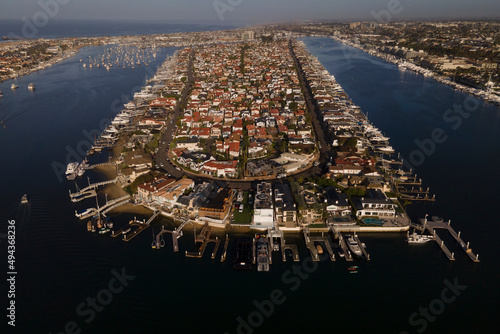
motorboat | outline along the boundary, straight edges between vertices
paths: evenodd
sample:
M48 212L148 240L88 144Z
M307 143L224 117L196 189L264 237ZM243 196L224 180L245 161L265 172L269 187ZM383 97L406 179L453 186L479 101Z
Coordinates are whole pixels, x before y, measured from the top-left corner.
M361 249L356 240L353 236L346 236L347 238L347 244L350 249L354 254L358 256L362 256L362 252Z

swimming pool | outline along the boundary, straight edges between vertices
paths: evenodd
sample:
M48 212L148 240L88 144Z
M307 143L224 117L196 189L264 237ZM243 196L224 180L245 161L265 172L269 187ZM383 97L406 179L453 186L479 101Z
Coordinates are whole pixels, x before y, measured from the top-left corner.
M371 218L367 218L362 220L365 224L370 225L378 225L382 226L386 221L383 219Z

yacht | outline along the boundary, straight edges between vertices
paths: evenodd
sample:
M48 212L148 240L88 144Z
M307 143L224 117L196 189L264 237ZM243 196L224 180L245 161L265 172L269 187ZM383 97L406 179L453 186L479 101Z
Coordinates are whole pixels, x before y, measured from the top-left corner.
M267 242L264 237L257 235L257 239L256 243L257 249L257 267L258 271L269 271L269 253L268 246Z
M382 152L391 153L395 152L394 151L394 149L390 146L386 146L384 147L378 147L377 149Z
M68 180L74 180L76 176L78 164L77 162L72 162L67 165L66 176Z
M23 204L27 204L28 202L28 198L27 194L25 194L22 196L21 203Z
M12 84L11 87L12 90L15 90L20 87L16 84Z
M28 86L28 88L30 91L34 91L36 88L35 84L34 83L30 83Z
M427 235L417 234L415 230L411 235L409 233L407 237L408 244L421 244L434 240L434 237L431 235Z
M358 256L362 256L362 252L360 247L357 242L354 238L353 236L346 236L347 238L347 242L348 246L353 253Z

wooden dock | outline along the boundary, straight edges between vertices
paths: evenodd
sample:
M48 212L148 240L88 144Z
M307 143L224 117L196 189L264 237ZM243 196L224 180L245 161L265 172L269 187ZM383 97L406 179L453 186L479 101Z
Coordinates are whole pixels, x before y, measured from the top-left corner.
M229 241L229 238L227 233L226 236L224 244L223 251L221 258L221 262L224 262L226 258L227 254L227 249Z
M310 251L312 260L316 262L319 261L319 257L318 252L316 248L313 240L311 239L310 234L308 227L304 227L303 229L303 233L306 245L306 246L309 250Z
M113 237L117 237L121 235L123 236L123 240L128 242L140 233L146 229L150 225L135 219L131 221L126 225L120 229L115 232L114 230L111 236ZM138 226L138 228L126 234L121 233L126 229L134 227L132 226L134 226Z
M451 226L451 221L445 222L441 221L436 221L432 220L430 221L426 219L420 219L420 225L412 224L411 226L423 232L427 231L434 236L434 239L443 252L449 260L454 261L455 259L454 253L450 252L450 251L446 246L441 238L436 234L436 229L444 229L448 231L452 237L456 240L459 245L469 257L472 261L476 262L480 262L478 255L473 253L472 249L469 247L469 243L466 244L460 237L460 232L457 233Z

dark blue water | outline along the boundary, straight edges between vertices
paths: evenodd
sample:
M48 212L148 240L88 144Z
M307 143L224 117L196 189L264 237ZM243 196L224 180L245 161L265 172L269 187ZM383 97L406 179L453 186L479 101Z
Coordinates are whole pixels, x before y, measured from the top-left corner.
M48 20L46 24L34 24L38 22L28 17L27 21L21 18L14 20L0 20L0 36L6 36L12 38L52 38L75 37L90 37L111 36L134 35L160 34L186 32L211 31L217 30L232 29L236 27L233 25L225 25L187 24L156 22L137 22L86 20L60 20L52 19Z
M87 140L83 130L99 129L100 122L113 116L117 101L124 100L143 83L148 71L142 67L130 71L123 68L83 70L78 60L102 51L94 47L82 49L82 53L51 68L18 79L18 92L10 91L11 82L1 83L0 118L6 121L0 131L1 174L0 211L0 233L6 233L8 220L16 219L16 312L18 333L60 333L74 324L85 333L238 333L239 316L256 333L310 333L314 332L385 333L416 332L426 324L428 333L498 332L498 289L495 282L499 275L495 243L498 230L495 212L499 137L498 110L481 104L457 131L442 119L442 114L455 103L462 104L466 97L430 80L408 73L402 74L394 67L356 50L349 50L350 58L346 59L339 44L328 39L310 39L307 43L352 98L391 139L391 144L407 157L415 148L414 139L424 139L439 125L450 137L415 169L439 199L434 205L411 204L408 208L413 219L427 213L451 219L455 227L481 256L482 263L474 264L450 240L444 239L458 258L451 264L434 244L409 248L402 235L374 234L363 236L372 258L370 262L359 261L359 275L348 274L346 261L310 263L301 238L289 240L298 243L303 261L296 264L283 262L275 255L270 273L233 271L230 260L224 263L208 258L213 246L209 246L204 259L188 259L182 252L194 249L192 234L188 232L180 240L180 253L172 253L170 239L160 252L150 249L151 231L147 230L130 242L86 232L85 223L74 218L74 210L94 206L92 200L76 204L69 202L68 189L74 189L73 182L59 180L52 166L54 162L64 163L69 153ZM410 324L409 317L421 307L438 306L446 280L455 280L468 287L433 318L426 320L419 315ZM107 294L115 271L122 271L133 277L119 293ZM97 297L106 304L92 315L88 303ZM118 228L133 216L123 214L113 217ZM22 193L29 193L32 199L26 208L19 204ZM150 66L154 68L175 49L167 49ZM31 94L26 88L29 82L37 83L37 90ZM2 283L2 309L6 308L6 288ZM6 242L2 237L0 251L6 255ZM0 271L7 272L3 254ZM263 300L275 299L273 308ZM103 176L89 173L92 181ZM7 328L3 315L0 330Z

